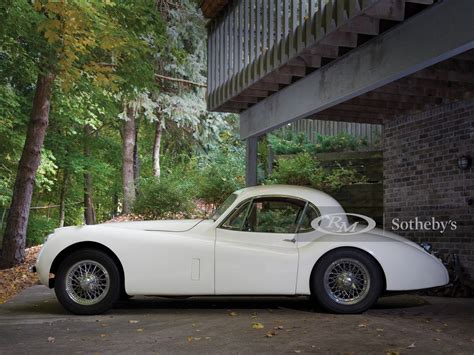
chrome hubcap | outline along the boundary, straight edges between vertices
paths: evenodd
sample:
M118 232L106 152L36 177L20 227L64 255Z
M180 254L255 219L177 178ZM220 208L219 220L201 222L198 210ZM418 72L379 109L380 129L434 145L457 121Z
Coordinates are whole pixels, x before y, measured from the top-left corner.
M353 305L362 301L368 294L370 287L370 276L366 267L357 260L349 258L335 260L326 270L324 276L324 287L326 292L332 299L338 303L346 305Z
M69 297L75 302L81 305L93 305L99 303L107 295L110 285L110 278L107 271L103 265L95 261L89 260L85 260L77 263L70 267L66 274L66 291Z

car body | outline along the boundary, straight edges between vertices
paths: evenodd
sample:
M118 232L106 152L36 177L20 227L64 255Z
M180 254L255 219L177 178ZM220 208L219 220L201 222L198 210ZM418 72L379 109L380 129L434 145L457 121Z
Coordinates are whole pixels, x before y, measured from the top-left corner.
M242 189L231 195L216 213L213 219L108 223L96 225L60 228L49 236L38 258L36 267L41 283L55 289L61 303L72 312L82 314L100 313L110 308L119 296L114 294L105 304L87 302L81 299L94 298L93 291L119 292L123 295L192 296L205 295L312 295L331 311L343 313L358 313L371 306L382 292L422 289L446 285L449 281L447 270L440 260L415 243L392 233L377 229L362 228L362 233L353 228L347 233L332 233L318 230L314 220L323 216L337 215L348 223L343 209L337 201L327 194L310 188L284 185L270 185ZM367 302L353 300L357 288L366 298L369 293L375 293ZM106 263L113 266L95 276L93 270L100 270ZM115 276L119 285L111 285ZM99 289L100 278L105 280ZM94 258L98 252L102 258Z

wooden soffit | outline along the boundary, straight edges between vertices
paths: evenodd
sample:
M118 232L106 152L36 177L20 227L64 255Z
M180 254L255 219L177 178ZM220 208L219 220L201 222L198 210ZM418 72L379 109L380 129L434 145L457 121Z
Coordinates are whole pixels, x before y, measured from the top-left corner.
M206 18L213 18L217 17L220 12L232 1L228 0L203 0L201 3L201 7L203 14Z

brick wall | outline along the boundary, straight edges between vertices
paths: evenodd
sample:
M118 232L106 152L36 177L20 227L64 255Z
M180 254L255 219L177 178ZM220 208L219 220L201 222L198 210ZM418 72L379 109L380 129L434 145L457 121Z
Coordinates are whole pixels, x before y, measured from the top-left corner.
M474 280L474 204L469 205L469 200L474 198L474 178L473 169L463 172L457 167L457 161L460 156L467 154L474 158L474 99L435 107L426 111L390 120L384 121L384 190L385 226L386 230L397 229L393 222L414 220L416 216L422 222L434 217L439 221L457 221L457 230L449 229L443 233L431 230L405 231L393 231L417 242L426 241L432 243L434 248L443 253L459 253L461 263Z

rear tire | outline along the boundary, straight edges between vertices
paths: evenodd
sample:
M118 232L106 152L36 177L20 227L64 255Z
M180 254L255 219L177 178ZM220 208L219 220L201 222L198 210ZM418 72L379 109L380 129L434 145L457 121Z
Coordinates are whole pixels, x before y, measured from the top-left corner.
M382 272L377 262L369 255L364 252L354 249L338 249L322 257L318 263L317 268L313 273L311 279L311 296L315 300L327 310L334 313L355 314L363 312L369 309L376 302L382 291L383 287L383 277Z
M80 315L86 315L99 314L111 309L120 297L121 289L121 279L119 270L113 259L106 254L100 251L92 249L81 249L69 255L60 263L55 279L55 292L59 301L65 309L72 313Z

